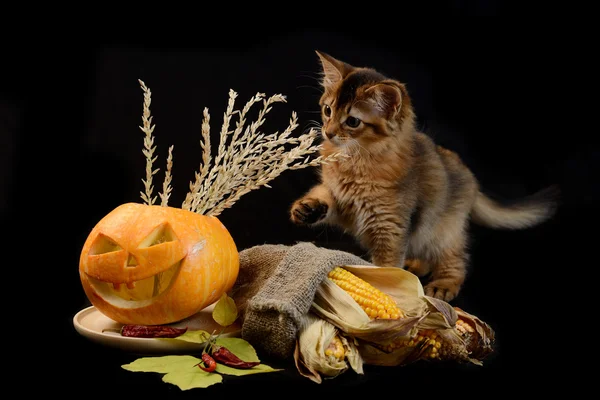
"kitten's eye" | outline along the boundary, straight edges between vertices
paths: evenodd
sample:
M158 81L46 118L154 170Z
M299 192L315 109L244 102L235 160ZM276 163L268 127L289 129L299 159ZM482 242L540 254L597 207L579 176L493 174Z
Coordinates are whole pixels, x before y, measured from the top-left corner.
M328 105L324 105L323 108L323 113L326 117L330 117L331 115L331 109Z
M346 119L345 123L349 126L349 127L354 128L358 127L360 125L361 121L360 119L350 116Z

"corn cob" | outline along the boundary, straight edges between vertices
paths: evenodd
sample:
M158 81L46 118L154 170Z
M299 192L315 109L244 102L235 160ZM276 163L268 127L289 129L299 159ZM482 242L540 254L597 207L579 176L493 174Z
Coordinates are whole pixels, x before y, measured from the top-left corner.
M413 338L400 338L386 344L376 346L382 350L390 353L402 349L411 350L417 353L419 359L432 359L443 360L457 358L456 349L452 344L444 340L442 336L438 334L435 330L420 330ZM454 328L456 332L466 343L470 342L475 330L466 320L458 319Z
M346 353L342 341L337 334L331 341L329 345L325 350L325 355L328 357L332 357L341 362L345 357Z
M341 267L336 267L328 273L328 278L349 294L360 306L371 319L397 319L405 316L392 297L376 288L369 283L355 275L349 271Z
M400 349L413 349L421 351L423 356L429 358L439 358L439 350L441 350L442 342L437 334L431 330L422 330L415 336L411 338L405 338L397 339L386 344L377 346L382 350L388 352L393 352Z
M312 313L308 313L302 318L294 355L294 360L299 373L320 384L324 377L335 377L350 368L359 374L363 374L363 361L357 348L355 341L347 337L332 324L318 317Z

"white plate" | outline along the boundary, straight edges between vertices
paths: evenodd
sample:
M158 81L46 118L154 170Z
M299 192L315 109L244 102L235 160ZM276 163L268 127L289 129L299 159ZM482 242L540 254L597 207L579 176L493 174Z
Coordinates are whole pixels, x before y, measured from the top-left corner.
M200 351L205 344L188 342L180 340L169 340L157 338L138 338L121 336L119 330L123 325L107 317L94 307L90 306L79 311L73 318L73 324L78 333L91 340L100 344L139 354L176 354ZM211 333L220 331L222 327L216 323L212 317L213 304L194 315L184 320L168 325L175 327L186 327L190 330L203 330ZM237 322L226 328L220 337L239 337L241 332L240 326Z

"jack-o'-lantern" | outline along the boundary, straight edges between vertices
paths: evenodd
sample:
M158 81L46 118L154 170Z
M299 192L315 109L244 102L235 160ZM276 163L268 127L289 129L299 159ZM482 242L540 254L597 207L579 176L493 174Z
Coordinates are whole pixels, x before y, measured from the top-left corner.
M125 324L165 324L179 321L192 315L218 300L223 293L231 289L237 277L239 269L239 254L231 235L219 219L178 208L132 203L127 203L117 207L98 222L86 239L80 257L79 272L84 291L92 304L101 312L113 320Z
M319 133L313 129L299 137L290 137L291 132L297 127L297 115L293 113L288 127L280 133L265 135L258 131L273 103L286 101L283 95L266 96L259 92L240 110L233 109L237 93L230 89L228 105L222 127L217 157L211 157L209 113L204 109L201 134L202 166L196 173L181 208L167 206L171 191L173 145L169 149L159 206L155 204L153 177L159 169L155 168L154 127L150 111L151 90L139 79L144 95L142 123L141 130L145 133L143 153L146 159L146 176L143 180L145 190L141 193L144 204L126 203L118 206L99 221L88 235L80 255L79 272L84 291L90 301L101 313L122 324L160 325L180 321L193 315L215 302L233 287L239 272L239 253L230 233L217 217L224 210L231 207L241 196L267 184L286 170L306 168L336 158L337 154L315 158L309 161L309 156L319 150L319 146L312 145ZM261 102L265 105L257 120L245 127L246 116L253 104ZM241 117L233 131L230 127L231 117L237 114Z

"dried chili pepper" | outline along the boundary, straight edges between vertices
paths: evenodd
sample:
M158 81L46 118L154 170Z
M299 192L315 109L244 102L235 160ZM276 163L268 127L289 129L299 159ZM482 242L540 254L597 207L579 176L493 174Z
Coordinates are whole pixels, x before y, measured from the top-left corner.
M197 364L196 365L200 368L206 372L212 372L216 369L217 365L215 360L212 356L207 353L203 353L201 357L201 362ZM201 364L204 363L204 366Z
M120 331L120 335L128 337L149 338L174 338L179 336L186 332L188 328L179 328L166 326L154 325L137 325L130 324L126 325L123 325Z
M260 364L260 362L250 362L244 361L239 358L225 347L215 345L212 352L212 356L216 361L228 366L241 369L248 369Z

